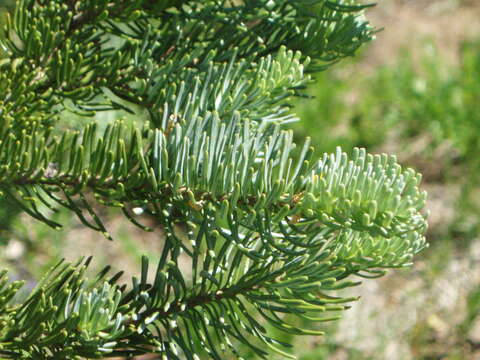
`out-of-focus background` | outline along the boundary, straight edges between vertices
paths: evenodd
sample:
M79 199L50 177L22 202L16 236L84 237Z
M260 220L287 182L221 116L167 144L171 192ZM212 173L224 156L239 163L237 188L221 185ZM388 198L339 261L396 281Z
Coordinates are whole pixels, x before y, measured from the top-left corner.
M355 146L365 147L371 152L395 153L402 164L415 168L424 175L423 187L429 193L430 226L428 237L430 247L416 258L415 265L411 268L392 272L381 280L367 280L359 287L347 291L361 297L339 322L323 325L328 336L297 338L294 342L302 360L339 360L480 359L480 130L480 0L384 0L368 12L367 16L375 26L384 30L354 58L345 60L318 76L309 93L315 99L296 101L295 109L302 121L292 126L298 141L310 136L319 154L340 145L348 152ZM38 277L60 258L75 259L80 255L95 255L94 262L98 268L109 262L115 268L136 271L141 255L147 251L155 261L155 251L161 244L160 233L146 233L136 229L115 212L104 210L104 217L116 241L112 243L84 227L69 213L61 211L55 215L65 226L62 231L55 231L34 221L7 204L0 203L0 268L9 268L13 278L29 279L28 287L34 286ZM13 7L13 1L0 1L0 18Z

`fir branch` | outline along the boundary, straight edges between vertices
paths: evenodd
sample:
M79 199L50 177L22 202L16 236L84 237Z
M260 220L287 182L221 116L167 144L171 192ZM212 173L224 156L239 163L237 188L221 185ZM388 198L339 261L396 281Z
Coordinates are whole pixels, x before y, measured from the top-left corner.
M423 239L420 234L425 230L425 221L420 212L426 195L418 189L419 177L411 169L403 171L393 157L372 156L357 150L350 162L342 152L324 158L318 162L312 161L312 153L306 144L302 157L294 163L290 154L293 149L292 133L281 132L277 126L260 127L254 123L232 119L228 124L222 123L212 114L209 118L176 125L174 131L166 137L160 130L149 131L145 145L139 132L126 128L120 124L107 128L104 135L95 139L95 126L88 127L83 138L65 135L46 148L37 146L37 139L33 135L27 148L28 157L16 147L18 143L11 133L2 143L4 158L0 160L0 187L7 196L39 219L57 228L58 224L50 222L37 206L42 203L51 208L56 204L72 209L88 227L105 232L105 228L90 206L83 210L70 199L78 193L85 206L84 193L88 190L93 191L99 201L108 205L124 207L129 203L142 206L173 206L175 210L165 214L150 207L152 213L166 221L195 219L205 209L212 207L219 213L214 217L223 218L231 211L238 209L248 214L245 227L258 228L257 213L267 209L274 212L275 216L266 222L275 224L289 217L289 223L307 226L313 223L343 234L346 252L352 254L361 249L382 247L381 242L363 246L377 237L390 238L389 245L382 250L402 249L408 253L413 249L421 250ZM55 175L45 176L45 171L51 163L56 164ZM83 214L84 210L94 217L96 223L87 223ZM267 230L268 234L279 233L278 229ZM397 251L392 259L403 259ZM56 193L66 195L67 201L62 200ZM21 143L25 147L28 141L24 139Z
M356 148L350 158L339 150L318 160L307 142L297 157L292 133L280 127L294 119L287 100L300 95L311 78L305 73L323 70L372 38L373 31L362 17L364 8L351 1L302 0L254 1L172 1L155 4L150 1L46 1L22 0L7 27L6 58L0 64L0 194L43 223L59 227L47 214L59 206L74 212L85 226L110 236L96 211L98 203L122 209L129 220L146 229L127 209L139 205L162 226L166 235L153 281L148 281L149 263L143 258L140 278L134 278L131 286L117 285L120 274L107 279L108 267L91 282L84 275L90 261L57 265L27 299L13 299L21 286L20 282L8 283L5 273L0 274L0 355L13 359L97 358L157 353L166 359L222 359L227 352L241 359L238 343L248 347L260 358L268 358L269 350L290 358L289 345L276 340L264 327L265 322L284 332L298 335L323 334L315 329L303 329L288 323L283 313L321 323L338 317L317 317L320 312L346 310L345 303L356 299L332 298L328 292L359 284L347 279L351 276L380 277L386 268L408 266L413 256L425 247L425 193L419 189L420 176L410 169L402 169L393 156L369 154ZM57 117L71 103L86 116L107 110L131 110L134 103L149 112L151 123L125 125L119 121L104 127L91 124L77 132L55 128ZM190 275L181 272L183 263L190 264Z

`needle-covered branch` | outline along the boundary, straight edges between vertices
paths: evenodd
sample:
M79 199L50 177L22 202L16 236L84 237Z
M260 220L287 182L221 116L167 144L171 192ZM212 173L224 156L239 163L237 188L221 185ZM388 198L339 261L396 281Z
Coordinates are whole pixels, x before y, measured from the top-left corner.
M349 0L310 0L112 1L108 0L66 1L21 0L8 23L3 43L6 56L0 63L0 194L25 212L54 228L60 227L50 215L62 206L78 216L83 225L110 236L97 210L102 206L118 207L131 222L150 231L130 209L140 207L163 228L162 245L156 270L151 271L145 258L139 275L130 286L118 284L120 273L107 278L108 268L90 282L84 272L90 261L58 265L25 300L19 293L20 282L9 283L4 272L0 277L0 357L8 359L62 359L97 358L158 353L164 359L223 359L230 356L241 359L243 347L267 360L272 352L291 358L290 345L275 338L268 327L297 335L322 334L313 323L337 319L353 298L334 297L330 291L359 284L349 277L378 277L388 268L407 266L425 244L424 192L419 189L420 176L411 169L403 169L392 155L369 155L362 149L354 149L349 157L340 150L319 158L307 142L296 152L292 133L281 128L294 119L289 102L294 96L302 96L314 73L351 54L374 35L363 15L364 6ZM136 118L107 124L94 117L99 111L126 110ZM83 116L93 116L92 124L68 129L60 120L71 110ZM289 322L294 316L312 324L306 329Z
M250 1L242 2L220 1L198 2L170 1L171 7L166 4L153 6L150 1L49 1L21 0L6 27L4 45L8 57L2 60L1 87L1 104L3 116L18 127L25 128L31 120L52 123L56 114L66 107L91 115L93 111L113 109L129 110L118 98L148 107L151 113L161 109L171 94L172 86L195 76L201 78L209 73L211 67L237 60L246 64L254 63L259 64L269 55L276 55L282 46L301 53L304 60L309 55L313 60L308 71L317 70L320 59L322 66L352 54L363 43L371 39L372 30L358 14L364 7L358 6L345 6L329 1ZM282 97L289 92L275 95Z

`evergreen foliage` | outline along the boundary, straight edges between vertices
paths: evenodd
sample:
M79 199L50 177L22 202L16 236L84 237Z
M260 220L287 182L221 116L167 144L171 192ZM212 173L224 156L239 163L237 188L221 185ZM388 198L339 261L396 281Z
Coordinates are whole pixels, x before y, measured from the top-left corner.
M298 328L287 314L314 322L332 321L354 298L338 298L331 291L359 284L351 276L378 277L388 268L407 266L425 244L424 192L418 189L420 176L410 169L402 169L393 156L367 154L363 149L356 149L350 158L340 150L317 158L307 141L296 154L291 132L282 128L294 119L287 101L301 95L312 74L325 69L373 38L374 31L363 18L364 7L348 0L219 0L199 1L21 0L7 23L3 45L6 56L0 61L0 196L48 226L61 227L49 217L59 206L73 211L85 226L110 236L97 212L101 206L118 207L130 221L148 231L132 210L139 207L164 229L163 250L153 271L145 258L139 276L128 286L119 284L121 273L110 275L108 267L91 281L84 274L91 259L82 259L74 264L60 262L25 300L16 295L22 284L8 281L5 273L0 274L0 357L7 359L58 359L97 358L157 353L163 359L223 359L228 356L241 359L237 344L242 343L259 357L267 359L270 352L292 357L289 345L275 339L265 328L265 323L291 334L321 335L321 330ZM101 111L130 111L139 121L96 122L67 129L59 119L72 112L88 118ZM139 116L143 110L148 114L148 121Z

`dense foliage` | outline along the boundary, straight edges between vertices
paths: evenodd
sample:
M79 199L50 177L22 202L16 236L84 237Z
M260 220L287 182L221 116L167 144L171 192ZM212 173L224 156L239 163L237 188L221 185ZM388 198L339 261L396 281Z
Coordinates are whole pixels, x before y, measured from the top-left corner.
M0 355L7 359L41 359L96 358L156 353L166 359L222 359L225 352L240 359L237 343L246 345L261 359L273 351L290 358L289 345L274 338L265 328L265 323L291 334L322 334L320 330L299 328L289 323L286 314L319 322L335 319L353 298L336 297L331 291L359 284L351 276L378 277L387 268L407 266L414 255L424 247L425 216L421 213L426 195L417 188L421 177L410 169L402 169L393 156L368 154L359 148L349 157L341 151L317 157L307 141L296 154L292 134L281 127L294 119L287 101L301 95L312 73L323 70L371 39L373 31L363 17L364 7L349 1L302 0L192 1L54 1L26 0L18 2L14 16L6 23L5 56L0 63L0 190L3 199L47 225L61 227L49 214L60 206L70 210L88 227L110 236L97 211L103 206L119 208L131 222L148 231L137 214L141 212L163 228L163 250L153 272L145 258L139 275L130 286L118 284L121 274L109 275L108 267L91 281L84 275L90 259L81 259L76 264L59 263L26 299L14 298L22 283L8 281L4 272L0 277ZM136 121L78 123L72 128L60 121L71 113L94 119L96 112L129 112Z

